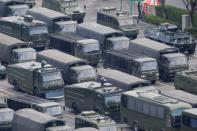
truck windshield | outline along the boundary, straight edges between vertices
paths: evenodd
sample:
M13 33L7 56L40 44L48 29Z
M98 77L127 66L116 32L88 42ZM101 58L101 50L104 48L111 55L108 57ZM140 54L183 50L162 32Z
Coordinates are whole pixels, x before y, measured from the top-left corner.
M19 61L26 61L35 60L36 58L36 52L32 51L32 52L25 51L27 52L18 52L17 56Z
M14 5L12 6L8 6L8 10L10 11L7 12L7 16L25 16L27 11L29 8L27 5Z
M113 41L112 46L113 44L113 49L117 50L118 49L127 49L129 46L129 40L124 40L120 41Z
M52 72L54 73L49 73L43 74L43 76L42 77L44 82L56 81L57 80L62 80L61 73L59 72Z
M63 7L67 8L71 7L75 7L78 6L78 2L75 0L70 0L66 2L65 0L62 4Z
M105 99L105 104L107 105L113 103L120 103L121 95L119 94L115 94L117 95L106 96Z
M75 32L76 30L76 22L72 21L63 21L59 22L56 22L56 23L58 26L60 30L60 32Z
M50 107L47 107L45 113L46 113L52 116L62 115L63 113L61 106L54 106Z
M90 44L85 44L82 46L83 50L83 52L88 53L88 52L99 51L99 44L97 43L94 43Z
M157 62L144 62L143 64L142 62L141 69L143 71L156 70L157 70Z
M0 122L3 121L1 122L5 121L3 122L8 121L12 121L14 115L14 111L8 111L10 112L4 111L6 112L1 112L0 115Z
M116 125L108 125L106 126L100 126L99 129L101 131L117 131L117 129Z
M97 77L96 76L96 73L94 69L93 68L89 68L91 69L88 69L77 71L77 78L79 81L82 80L93 78Z
M170 57L168 58L169 62L169 66L173 66L172 67L179 65L183 65L187 64L187 62L186 57L182 56L184 57Z
M29 32L30 36L32 35L43 34L47 34L48 33L48 29L47 26L38 26L40 27L36 26L38 27L33 27L29 28Z
M124 26L133 25L134 23L133 24L133 19L131 17L127 17L125 18L120 18L118 19L119 23L119 26Z

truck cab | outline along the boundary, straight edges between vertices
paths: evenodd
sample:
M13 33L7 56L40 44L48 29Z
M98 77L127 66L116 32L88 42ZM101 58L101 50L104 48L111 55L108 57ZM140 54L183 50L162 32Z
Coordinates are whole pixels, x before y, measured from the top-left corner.
M106 44L103 46L105 46L105 50L112 50L127 49L129 46L129 39L127 37L121 36L119 37L113 37L107 38Z
M67 15L71 16L71 17L73 21L77 21L79 23L83 23L84 18L86 13L85 14L84 8L81 8L78 3L78 0L43 0L42 5L44 7L60 12Z
M15 0L1 0L0 3L0 15L1 17L12 16L21 16L25 15L27 10L29 9L28 5L27 5L23 2L22 2Z
M14 114L14 111L12 109L6 108L1 108L0 106L0 130L5 131L12 131L12 122Z

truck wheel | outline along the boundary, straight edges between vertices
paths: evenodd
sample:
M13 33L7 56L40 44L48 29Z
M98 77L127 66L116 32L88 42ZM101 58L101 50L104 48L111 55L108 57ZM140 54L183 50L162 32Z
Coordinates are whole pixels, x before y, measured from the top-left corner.
M18 92L19 88L19 85L18 85L16 80L14 80L13 83L13 85L16 91L17 90Z
M76 103L72 103L72 107L71 107L73 110L75 114L77 114L81 112L78 105Z
M33 95L39 97L39 93L38 88L34 88L33 91Z

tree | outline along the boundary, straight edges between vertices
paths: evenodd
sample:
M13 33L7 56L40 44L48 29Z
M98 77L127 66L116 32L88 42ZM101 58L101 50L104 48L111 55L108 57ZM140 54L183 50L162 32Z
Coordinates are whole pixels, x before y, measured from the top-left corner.
M190 23L190 27L194 26L193 25L193 21L194 13L196 13L197 4L197 0L182 0L188 12Z

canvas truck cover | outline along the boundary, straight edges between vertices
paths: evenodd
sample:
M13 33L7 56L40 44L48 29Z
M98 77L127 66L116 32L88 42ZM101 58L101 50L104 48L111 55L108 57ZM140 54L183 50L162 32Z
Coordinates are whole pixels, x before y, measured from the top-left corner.
M28 44L27 43L17 39L9 36L2 33L0 33L0 53L1 53L0 57L0 61L4 61L4 62L8 63L10 62L10 58L12 49L14 49L24 47L28 47Z
M147 80L142 79L125 73L117 70L109 69L101 69L103 70L98 70L98 81L100 81L103 76L109 83L110 83L124 90L130 90L141 85L142 86L149 86L150 84L151 83Z
M23 109L16 111L14 115L13 122L13 131L45 131L47 125L54 123L60 123L59 127L60 126L64 126L65 124L65 122L64 121L57 118L56 118L44 113L41 113L32 109Z
M179 51L179 49L177 48L166 45L159 42L154 41L147 38L139 38L134 40L133 40L130 42L129 49L131 52L137 52L148 56L151 57L158 59L161 54L174 53L178 53Z

